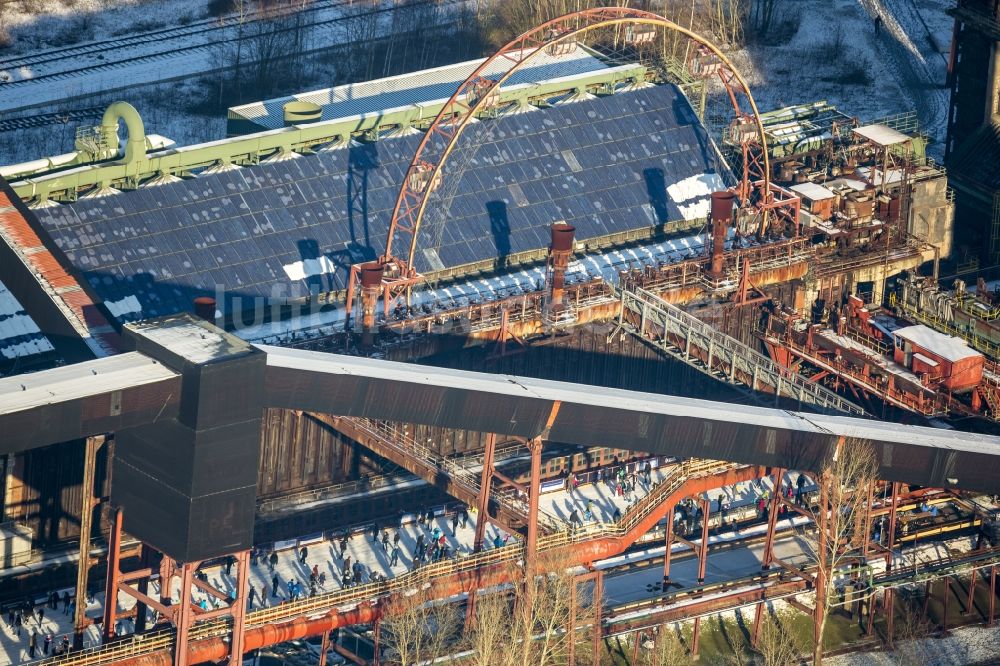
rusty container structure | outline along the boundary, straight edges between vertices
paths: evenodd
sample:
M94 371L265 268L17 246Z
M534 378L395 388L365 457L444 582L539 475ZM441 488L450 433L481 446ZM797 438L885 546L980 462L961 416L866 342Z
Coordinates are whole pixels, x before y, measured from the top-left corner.
M979 386L982 380L985 360L982 354L970 348L959 339L939 333L925 326L917 325L896 330L893 335L895 342L893 356L895 361L922 377L926 383L932 382L945 389L958 393L971 390Z

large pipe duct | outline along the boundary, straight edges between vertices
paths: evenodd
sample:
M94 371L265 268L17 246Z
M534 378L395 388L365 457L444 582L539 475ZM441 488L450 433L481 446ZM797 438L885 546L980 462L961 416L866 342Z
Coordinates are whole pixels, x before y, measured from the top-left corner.
M549 250L550 284L550 302L552 306L561 306L564 294L565 276L573 251L575 228L562 220L551 225L551 242Z
M730 191L718 191L711 194L711 227L712 243L710 272L713 277L720 278L724 275L724 260L725 242L732 220L736 194Z
M125 163L130 163L145 155L146 149L146 138L143 121L135 108L130 103L120 101L112 104L106 109L101 122L101 130L109 146L113 146L113 152L117 154L118 144L117 132L119 120L124 120L127 131L127 140L124 157Z

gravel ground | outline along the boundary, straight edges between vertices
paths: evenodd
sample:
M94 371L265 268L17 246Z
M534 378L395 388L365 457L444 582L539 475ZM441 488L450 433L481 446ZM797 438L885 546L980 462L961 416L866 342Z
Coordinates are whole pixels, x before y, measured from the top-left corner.
M958 630L943 638L928 638L911 641L898 645L895 652L882 651L858 653L824 659L824 663L830 666L883 666L901 664L919 664L923 666L955 666L971 664L1000 664L997 655L1000 644L1000 627L985 628L979 625Z

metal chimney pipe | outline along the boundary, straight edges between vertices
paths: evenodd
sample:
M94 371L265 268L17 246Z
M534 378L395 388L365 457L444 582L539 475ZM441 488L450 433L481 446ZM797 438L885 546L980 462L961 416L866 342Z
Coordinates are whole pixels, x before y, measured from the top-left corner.
M724 252L725 242L728 230L732 223L736 195L730 191L718 191L711 194L711 226L712 244L710 273L715 277L721 277L724 272Z
M553 223L551 227L551 241L548 258L550 278L550 305L562 305L564 293L565 275L574 246L574 240L575 228L563 221Z
M215 324L216 320L216 302L214 298L209 296L196 297L193 301L193 306L195 315L200 318L211 323Z
M381 288L384 269L383 263L375 262L369 262L361 265L360 271L362 313L362 344L368 348L374 343L375 315L379 292Z

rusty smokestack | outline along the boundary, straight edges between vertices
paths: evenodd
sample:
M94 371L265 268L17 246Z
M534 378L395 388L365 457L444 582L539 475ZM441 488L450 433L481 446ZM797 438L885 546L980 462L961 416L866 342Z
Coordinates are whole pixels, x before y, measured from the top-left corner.
M735 194L730 191L719 191L711 193L711 226L712 244L710 273L715 277L722 277L724 269L724 252L725 242L728 230L732 223L735 200Z
M194 298L193 302L194 312L196 316L206 321L214 324L216 320L216 302L214 298L209 296L202 296Z
M565 274L573 252L575 228L563 221L553 223L551 227L551 241L548 260L550 275L550 303L554 306L561 305L563 300L565 279Z
M384 270L383 264L376 262L369 262L361 265L360 270L361 295L362 307L362 344L368 348L374 343L375 317L379 291L381 287Z

